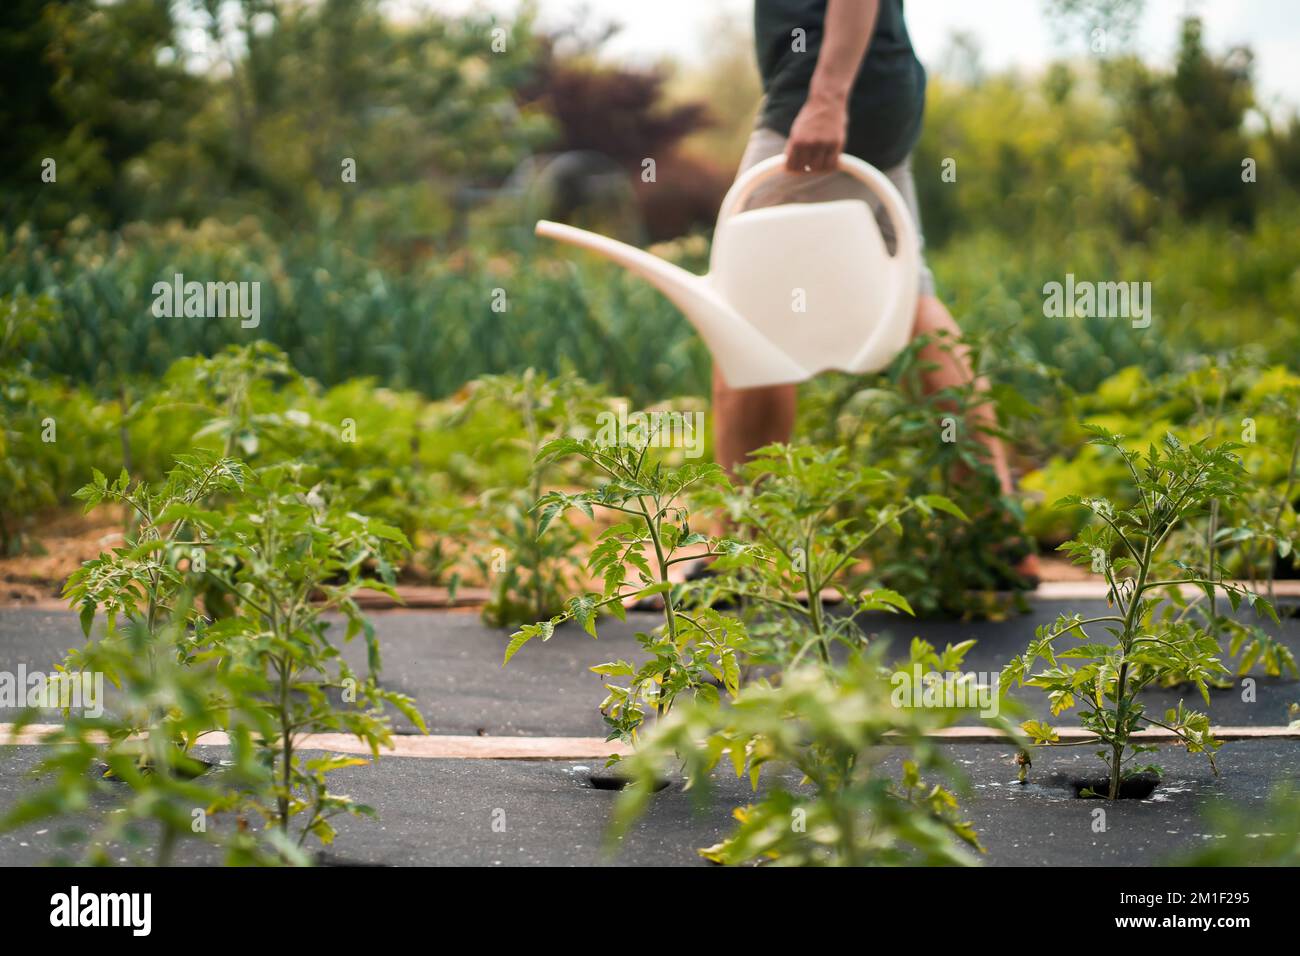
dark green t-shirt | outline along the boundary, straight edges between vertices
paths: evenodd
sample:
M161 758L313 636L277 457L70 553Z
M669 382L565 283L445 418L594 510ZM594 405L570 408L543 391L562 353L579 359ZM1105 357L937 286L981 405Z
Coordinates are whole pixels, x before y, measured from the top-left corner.
M924 105L926 74L913 50L904 20L902 0L881 0L874 32L850 95L847 152L883 169L897 165L910 153L919 138ZM827 0L755 0L755 29L758 63L765 92L758 123L787 136L794 120L805 101L822 42ZM798 51L795 30L803 29L803 52Z

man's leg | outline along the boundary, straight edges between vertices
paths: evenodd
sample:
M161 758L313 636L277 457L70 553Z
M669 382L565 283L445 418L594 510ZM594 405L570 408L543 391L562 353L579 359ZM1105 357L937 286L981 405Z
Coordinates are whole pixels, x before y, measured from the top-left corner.
M714 447L716 461L733 474L753 450L770 443L788 441L792 434L796 409L797 386L787 385L748 389L730 389L715 368L713 376ZM927 335L939 340L926 344L920 356L935 367L922 374L925 391L931 394L949 387L958 387L971 381L974 376L967 357L968 351L960 342L960 329L942 302L934 295L924 294L918 300L913 336ZM976 438L985 446L1003 492L1010 495L1014 490L1005 448L998 437L979 431ZM971 411L971 427L996 427L996 419L990 406L985 404ZM988 386L981 380L976 386L982 390Z
M731 389L715 367L713 373L712 404L715 461L733 476L754 450L775 442L788 442L792 437L796 406L796 385L785 385L747 389ZM810 187L837 178L831 175L781 178L762 185L751 195L744 208L749 209L799 200L806 195ZM785 137L770 129L759 128L753 131L740 164L738 175L765 159L784 153Z
M972 381L974 374L968 359L969 351L961 341L960 329L943 303L935 295L923 294L918 299L913 338L927 334L932 340L920 352L921 359L935 367L923 372L922 379L926 394L933 394L946 388L962 386ZM976 438L987 450L990 462L1004 494L1011 495L1014 489L1005 448L1000 438L983 431L982 427L997 428L996 417L991 406L985 402L969 412L970 420L966 424L976 430ZM987 391L987 382L982 379L975 383L979 391Z
M960 341L960 329L943 303L933 294L922 294L918 300L913 336L926 335L938 340L928 343L920 352L922 359L935 367L922 374L923 386L929 395L946 388L964 386L975 378L968 356L968 350ZM980 427L997 428L997 421L993 408L986 402L970 410L967 426L977 429L976 438L985 448L1003 494L1011 497L1015 491L1005 447L1001 439L980 429ZM1041 573L1037 555L1031 552L1020 561L1016 570L1026 578L1037 579ZM980 378L975 385L979 391L987 391L987 382Z
M795 418L797 387L791 384L747 389L731 389L715 367L713 374L713 411L715 460L733 476L752 451L774 442L788 442L792 435Z

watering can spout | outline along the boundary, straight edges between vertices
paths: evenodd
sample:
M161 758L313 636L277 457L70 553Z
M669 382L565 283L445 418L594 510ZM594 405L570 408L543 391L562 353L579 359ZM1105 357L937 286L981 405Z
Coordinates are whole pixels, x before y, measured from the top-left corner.
M764 338L754 335L752 328L715 289L707 276L698 276L643 250L622 242L565 224L544 220L537 222L536 234L595 252L637 274L652 284L684 314L704 340L727 384L734 389L800 381L808 378L808 372Z

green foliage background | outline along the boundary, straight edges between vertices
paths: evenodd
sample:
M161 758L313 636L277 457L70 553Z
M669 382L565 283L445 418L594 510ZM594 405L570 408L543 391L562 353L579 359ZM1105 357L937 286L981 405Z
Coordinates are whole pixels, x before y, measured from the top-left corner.
M6 97L0 105L0 296L42 311L38 331L4 343L6 441L8 510L24 513L64 501L92 465L117 470L124 427L136 457L164 462L185 430L171 421L122 420L178 360L264 339L283 349L292 368L346 400L353 419L399 394L444 400L481 375L571 372L639 405L709 393L709 357L680 314L652 289L610 265L537 243L529 234L538 198L526 188L528 163L554 148L601 148L627 164L632 153L739 141L726 131L750 121L670 98L661 75L628 72L603 55L598 24L543 34L527 4L512 18L432 13L391 21L374 0L324 2L17 0L0 11ZM981 354L1032 493L1046 506L1065 492L1083 439L1073 417L1101 410L1110 381L1179 375L1200 356L1251 344L1260 363L1294 369L1300 297L1300 120L1255 109L1250 50L1211 48L1197 19L1187 17L1173 63L1158 66L1131 55L1120 41L1108 55L1059 60L1037 75L932 68L924 134L913 159L931 263L942 295L965 331L988 342ZM152 285L175 276L261 282L262 322L255 330L231 320L154 318ZM1114 319L1054 319L1043 316L1043 285L1072 273L1081 280L1151 282L1155 317L1148 330ZM646 221L696 222L692 232L655 250L693 270L706 267L709 222L690 204L646 215ZM1048 4L1060 24L1104 22L1122 39L1132 4ZM684 183L709 177L665 162L663 182L639 190L643 210L682 200ZM52 413L78 441L39 449L32 429ZM1033 518L1035 534L1051 545L1073 532L1056 516ZM805 431L825 432L821 391L805 391ZM898 369L859 384L897 391ZM40 182L42 158L58 158L57 183ZM600 139L610 129L633 138L636 151ZM357 160L357 183L341 180L344 158ZM394 390L375 400L360 379ZM878 446L891 439L887 428L860 440ZM734 157L713 155L713 170L728 170ZM1256 182L1243 182L1243 161L1253 161ZM412 410L412 436L427 423Z

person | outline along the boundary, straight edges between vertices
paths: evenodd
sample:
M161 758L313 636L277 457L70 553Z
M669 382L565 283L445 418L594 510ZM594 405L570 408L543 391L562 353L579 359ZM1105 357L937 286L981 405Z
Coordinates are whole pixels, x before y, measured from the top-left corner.
M764 96L757 123L743 156L739 172L784 152L789 175L770 180L754 191L745 209L786 202L820 201L862 194L860 185L835 170L842 151L858 157L883 171L903 196L920 233L920 219L909 156L920 136L927 74L914 53L906 27L902 0L755 0L755 38ZM752 451L769 443L789 441L795 421L797 388L794 384L733 390L715 368L713 378L714 443L716 460L732 474ZM929 337L919 356L930 368L922 379L928 394L975 379L955 320L935 293L934 278L922 259L919 294L912 335ZM992 407L982 404L970 413L1004 495L1015 493L1005 445L981 428L997 426ZM1030 584L1038 578L1037 558L1031 552L1016 569ZM886 244L892 249L893 233L886 218L881 223Z

